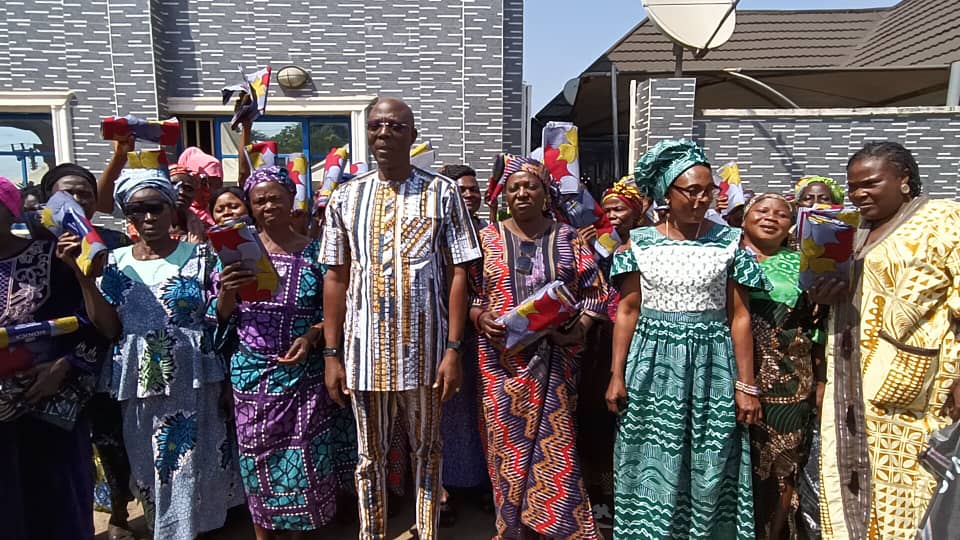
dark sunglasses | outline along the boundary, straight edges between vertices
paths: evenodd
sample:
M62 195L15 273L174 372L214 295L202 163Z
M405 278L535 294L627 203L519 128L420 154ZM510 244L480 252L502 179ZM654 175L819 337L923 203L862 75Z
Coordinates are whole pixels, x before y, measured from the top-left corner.
M129 203L124 210L124 214L128 217L142 218L148 214L155 216L159 215L166 209L167 205L165 202L159 201L146 201L142 202Z
M536 255L537 249L537 243L530 241L521 241L519 247L520 254L517 259L516 270L521 273L526 274L531 274L533 269L533 263L532 258Z
M370 121L366 123L368 131L375 133L380 131L385 126L389 131L397 133L405 132L410 127L407 124L393 121Z

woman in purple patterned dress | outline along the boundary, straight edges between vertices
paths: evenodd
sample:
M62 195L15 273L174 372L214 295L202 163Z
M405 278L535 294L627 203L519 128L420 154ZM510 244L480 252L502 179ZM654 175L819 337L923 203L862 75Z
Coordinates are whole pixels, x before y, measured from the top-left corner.
M324 366L319 347L322 331L322 267L317 261L319 243L290 230L294 188L284 169L273 166L256 170L243 185L261 238L281 281L272 299L248 303L237 298L237 290L254 278L252 272L237 264L227 266L213 278L219 296L210 311L221 322L217 337L223 337L227 328L237 328L240 344L230 360L230 376L233 387L241 472L258 540L271 539L288 530L290 538L301 538L331 521L336 512L337 497L341 487L351 486L357 455L353 421L348 410L334 405L324 385Z

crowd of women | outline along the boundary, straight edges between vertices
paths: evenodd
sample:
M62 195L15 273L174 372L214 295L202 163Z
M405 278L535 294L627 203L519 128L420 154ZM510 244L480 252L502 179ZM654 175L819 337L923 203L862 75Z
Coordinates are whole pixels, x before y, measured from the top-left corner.
M960 204L924 197L918 166L908 149L891 142L869 143L848 160L846 187L826 176L800 178L792 194L755 194L743 207L741 228L706 219L719 194L707 157L692 141L663 141L639 159L633 177L615 183L601 196L602 207L624 243L612 257L597 258L586 235L555 217L556 195L548 169L532 158L512 156L501 176L506 219L488 222L480 216L481 194L472 168L452 164L441 171L457 184L478 235L483 258L469 266L470 306L463 350L461 391L442 407L444 451L440 521L446 527L456 523L455 504L471 493L494 513L497 538L601 538L611 516L614 538L913 538L936 484L917 459L931 433L959 418L960 338ZM40 200L67 191L91 219L97 211L122 213L130 234L99 230L111 252L92 276L77 266L80 239L68 233L54 239L34 223L25 235L14 235L15 222L29 220L20 193L7 179L0 180L0 283L4 288L0 326L78 317L77 330L3 348L0 378L0 523L13 539L93 538L93 453L111 512L110 539L132 539L125 508L136 497L156 538L189 539L224 526L228 509L246 503L258 539L306 536L356 509L357 438L352 410L337 406L324 383L322 290L326 268L319 263L320 242L294 210L294 185L281 166L240 172L239 187L224 187L220 163L196 148L187 149L169 171L123 168L133 140L124 138L99 180L83 167L62 163L41 180ZM863 218L854 240L854 270L849 280L821 280L805 291L797 285L802 263L792 233L798 207L842 204L848 198ZM223 267L206 242L205 229L245 215L253 221L280 281L270 299L245 302L237 292L257 277L239 262ZM508 330L499 318L546 285L562 281L580 309L566 324L518 351L503 346ZM394 437L391 469L403 471L403 437Z

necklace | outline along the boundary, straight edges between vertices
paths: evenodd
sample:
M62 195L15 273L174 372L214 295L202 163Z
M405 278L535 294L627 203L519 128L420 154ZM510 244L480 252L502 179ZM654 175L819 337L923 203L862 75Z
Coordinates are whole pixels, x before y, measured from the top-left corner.
M699 238L702 225L704 221L701 221L698 225L697 231L696 232L694 238L690 239L685 238L681 238L681 240L694 240ZM670 235L670 221L668 218L666 221L666 236L668 239L672 239ZM680 236L683 236L682 231Z

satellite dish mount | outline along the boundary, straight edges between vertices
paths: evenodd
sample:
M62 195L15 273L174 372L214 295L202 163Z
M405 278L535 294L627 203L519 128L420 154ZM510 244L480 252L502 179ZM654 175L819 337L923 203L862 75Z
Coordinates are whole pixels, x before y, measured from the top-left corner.
M643 0L643 5L649 18L665 36L674 43L674 54L676 59L675 70L675 77L682 77L683 48L692 50L696 59L703 58L711 49L719 47L728 41L732 35L735 25L735 11L740 0Z

